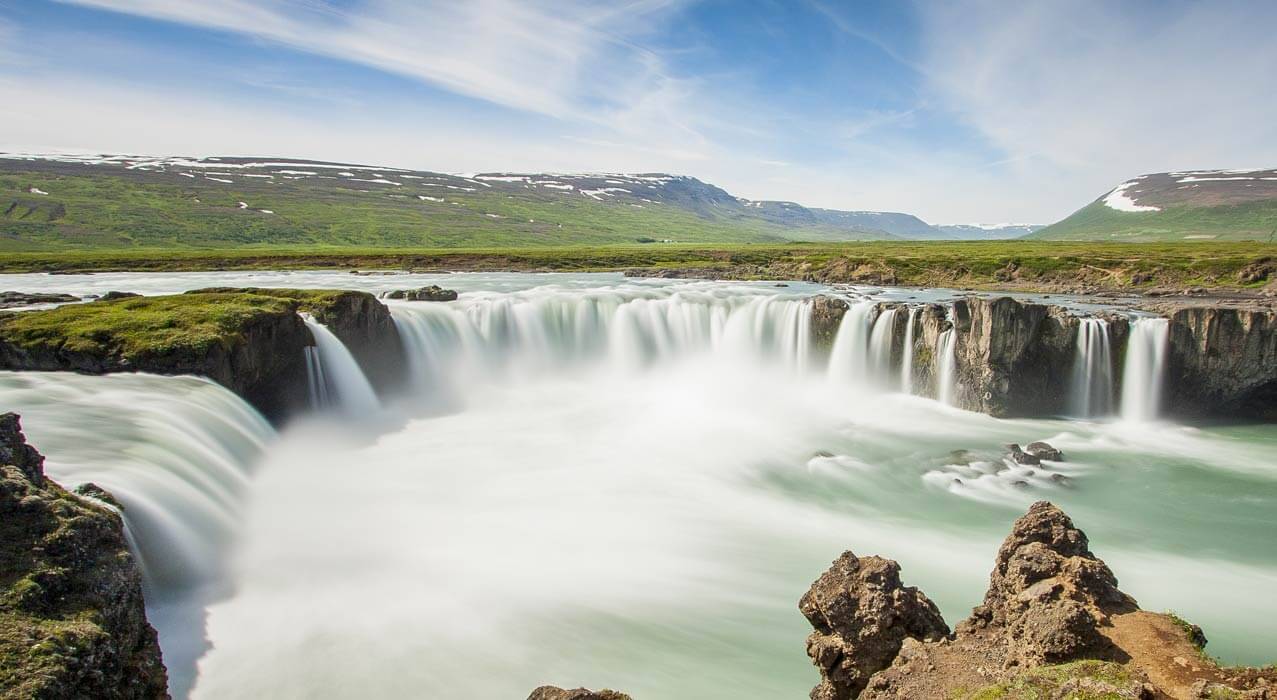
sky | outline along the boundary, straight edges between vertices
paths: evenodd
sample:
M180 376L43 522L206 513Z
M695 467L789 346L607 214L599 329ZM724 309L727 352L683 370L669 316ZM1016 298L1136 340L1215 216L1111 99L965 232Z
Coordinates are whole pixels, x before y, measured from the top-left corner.
M0 0L0 151L62 150L159 155L266 155L333 160L448 172L663 172L691 175L751 199L776 199L829 208L912 212L931 223L1051 223L1138 174L1187 169L1271 167L1277 164L1277 2L1154 0L983 1L665 0Z

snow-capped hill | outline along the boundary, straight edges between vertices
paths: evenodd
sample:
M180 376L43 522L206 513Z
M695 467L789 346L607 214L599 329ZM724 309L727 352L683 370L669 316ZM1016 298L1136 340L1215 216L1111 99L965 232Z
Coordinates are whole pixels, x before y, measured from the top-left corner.
M952 238L964 240L1003 240L1023 237L1042 229L1044 225L1008 223L998 224L967 224L941 225L937 227Z

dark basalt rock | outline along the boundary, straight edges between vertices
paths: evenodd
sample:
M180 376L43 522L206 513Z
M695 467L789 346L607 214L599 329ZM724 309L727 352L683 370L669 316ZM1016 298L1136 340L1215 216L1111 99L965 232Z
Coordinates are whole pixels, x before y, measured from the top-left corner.
M1221 414L1263 417L1277 421L1277 311L1265 310L1207 307L1191 307L1175 311L1170 318L1166 385L1168 392L1168 411L1182 415Z
M137 293L121 291L108 291L99 297L98 301L111 301L119 299L132 298L143 296Z
M4 563L4 582L0 587L0 698L83 698L138 699L167 698L167 676L154 630L145 617L140 572L128 548L120 516L108 508L74 496L42 475L42 457L24 440L15 414L0 415L0 562Z
M1063 461L1063 455L1061 451L1048 443L1040 441L1036 441L1028 444L1024 450L1040 460L1057 461Z
M443 302L456 300L458 296L457 291L442 288L437 285L431 285L415 289L397 290L386 293L385 297L391 299L400 299L412 301L428 301Z

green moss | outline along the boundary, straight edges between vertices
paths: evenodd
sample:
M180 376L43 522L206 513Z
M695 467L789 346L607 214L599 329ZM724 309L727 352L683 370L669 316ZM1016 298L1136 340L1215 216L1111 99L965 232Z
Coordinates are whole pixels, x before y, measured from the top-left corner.
M0 338L26 350L53 350L137 359L151 353L204 352L214 346L231 347L242 333L246 323L259 315L291 312L297 307L296 302L277 297L243 293L204 293L153 297L138 297L63 306L55 309L10 314L0 319Z
M1128 687L1136 680L1126 667L1116 663L1087 660L1037 668L1027 671L1008 681L972 691L960 691L953 696L954 700L1044 700L1055 696L1055 692L1071 681L1091 681L1092 690L1076 690L1069 695L1070 700L1121 700L1122 696L1117 692Z

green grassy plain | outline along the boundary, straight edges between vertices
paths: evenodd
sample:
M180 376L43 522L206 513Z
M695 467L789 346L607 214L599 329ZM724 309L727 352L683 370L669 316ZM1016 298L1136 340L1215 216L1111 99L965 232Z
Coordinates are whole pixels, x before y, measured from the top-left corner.
M519 248L409 249L313 247L219 250L165 250L157 249L0 253L0 272L167 271L253 269L321 269L447 271L566 271L585 272L635 270L643 274L683 274L742 279L808 279L825 282L889 283L908 286L1037 287L1084 284L1102 288L1138 289L1165 286L1256 288L1277 277L1277 245L1251 242L1137 244L1012 241L693 245L652 244Z
M1119 212L1099 202L1092 203L1063 220L1031 234L1027 238L1044 240L1138 242L1147 241L1229 241L1252 240L1271 242L1277 239L1277 201L1263 200L1240 204L1217 206L1168 206L1157 212Z

